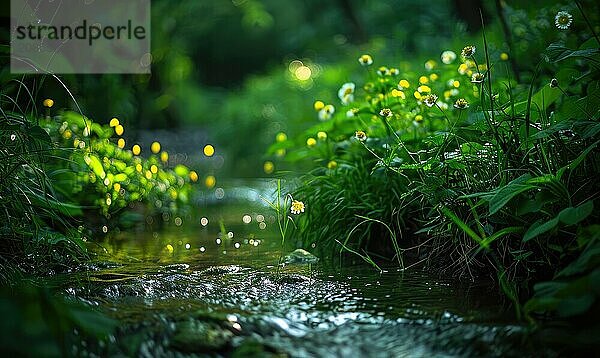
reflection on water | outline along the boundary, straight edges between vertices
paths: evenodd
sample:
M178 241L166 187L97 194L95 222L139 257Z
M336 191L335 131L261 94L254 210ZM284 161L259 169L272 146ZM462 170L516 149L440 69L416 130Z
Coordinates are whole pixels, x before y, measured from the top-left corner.
M259 346L260 357L269 352L282 352L298 357L319 356L486 356L523 355L521 339L525 330L513 321L511 309L494 288L484 283L459 283L418 271L402 272L392 269L381 274L367 267L290 266L279 271L276 266L282 250L279 240L269 228L274 228L274 217L261 206L241 205L225 205L200 212L198 221L190 220L183 225L168 225L160 230L108 234L95 248L99 258L86 271L69 280L65 291L95 305L123 323L109 350L103 353L160 356L170 352L228 354L245 349L248 342Z

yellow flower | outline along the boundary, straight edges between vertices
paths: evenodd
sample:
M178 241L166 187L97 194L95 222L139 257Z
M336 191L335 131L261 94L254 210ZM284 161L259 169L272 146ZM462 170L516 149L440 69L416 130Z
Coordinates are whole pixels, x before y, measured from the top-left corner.
M431 71L436 66L436 62L433 60L429 60L425 62L425 69L429 71Z
M263 165L263 169L266 174L272 174L275 168L274 163L270 161L265 161Z
M120 124L115 127L115 133L120 136L122 135L124 131L124 127Z
M276 136L276 141L279 142L283 142L287 140L287 135L283 132L279 132Z
M150 180L152 177L152 172L150 170L146 170L145 175L146 179Z
M297 215L304 212L305 210L305 204L302 202L297 200L293 200L291 204L291 208L290 209L291 213Z
M405 99L406 98L405 93L399 90L394 88L391 92L392 97Z
M325 106L324 102L323 102L319 100L318 100L314 102L314 107L315 111L320 111Z
M475 72L477 73L473 73L471 80L472 83L481 83L483 82L485 77L484 74L483 74L479 72Z
M139 163L137 163L135 169L136 167L136 171L141 173L143 168L141 164Z
M360 141L362 142L366 141L367 137L366 133L364 131L360 131L360 130L355 132L355 138Z
M423 103L429 107L433 107L436 103L438 98L438 96L434 94L429 94L423 98Z
M458 98L454 104L454 107L458 109L465 109L469 107L469 105L467 101L463 98Z
M45 99L43 102L43 106L49 108L51 108L53 106L54 102L52 99Z
M415 121L417 122L421 122L423 120L423 116L419 114L420 115L416 115L415 117Z
M466 58L474 55L476 51L476 47L471 45L463 48L462 52L461 50L461 55Z
M419 100L420 100L422 96L421 95L418 91L415 91L413 94L416 99Z
M408 81L405 79L403 79L399 81L398 85L398 89L403 90L403 89L407 89L410 85Z
M500 59L503 61L507 61L509 58L508 54L503 52L502 54L501 52Z
M419 79L419 82L422 84L427 84L429 82L429 78L425 76L421 76Z
M393 112L388 108L383 108L379 113L380 116L388 118L393 116Z
M111 127L115 127L120 124L119 120L116 118L112 118L109 123L110 128Z
M189 177L192 182L197 182L198 178L198 174L194 171L193 170L189 172Z
M440 77L437 74L433 73L429 76L429 77L431 81L434 81L438 79Z
M460 82L458 80L454 80L456 81L453 81L452 86L456 88L460 87Z
M317 141L313 138L311 137L307 139L306 143L308 147L314 147L317 143Z
M119 192L121 188L121 187L120 183L117 183L113 184L113 190L117 192Z
M132 151L134 155L139 155L141 152L141 147L137 144L136 144L132 147Z
M151 144L151 149L152 153L156 154L160 152L161 146L159 142L156 141Z
M386 76L390 74L390 72L388 68L384 66L382 66L378 68L377 73L380 76Z
M399 70L396 68L391 68L389 71L390 75L395 76L399 75Z
M371 56L367 54L363 54L365 55L360 56L358 60L361 65L364 66L370 66L373 62L373 60Z
M422 85L418 87L417 90L419 93L429 93L431 92L431 88L429 86L425 85Z
M329 161L327 165L327 168L332 170L336 168L337 168L338 165L337 162L332 160L333 161Z
M206 187L210 189L211 188L215 186L216 182L216 178L214 176L210 175L206 177L205 182Z
M459 66L458 71L458 72L462 75L466 74L469 68L467 64L463 63Z
M208 157L210 157L214 155L215 151L214 147L210 144L206 144L203 150L204 155Z
M125 146L125 140L123 138L119 138L117 142L117 146L121 149L123 149Z
M166 163L168 161L169 157L168 152L164 151L160 154L160 158L162 162Z
M327 139L327 133L323 131L319 131L317 134L317 138L320 140L324 140Z
M66 139L70 139L72 137L72 133L71 130L67 129L63 132L63 137Z
M156 174L158 172L158 168L157 166L153 164L154 165L151 165L150 171L154 174Z

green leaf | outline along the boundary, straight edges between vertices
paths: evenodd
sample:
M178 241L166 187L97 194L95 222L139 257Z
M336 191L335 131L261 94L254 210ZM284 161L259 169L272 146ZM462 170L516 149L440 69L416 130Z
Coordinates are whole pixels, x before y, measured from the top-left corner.
M534 188L536 186L524 183L532 177L528 174L525 174L520 177L512 181L503 187L499 188L489 201L489 211L491 215L497 212L505 206L512 198L521 193L529 190Z
M39 126L35 126L28 129L27 130L28 135L33 138L40 141L48 144L52 142L51 138L45 130Z
M562 270L556 275L557 278L561 278L580 274L584 273L596 267L600 267L600 243L597 239L593 244L589 245L581 254L578 258Z
M569 164L563 167L558 170L556 176L559 180L567 169L573 170L574 169L581 164L581 163L586 157L600 142L600 139L589 146L574 160Z
M575 225L583 220L592 213L594 205L592 200L589 200L584 203L576 207L570 207L563 210L559 213L558 217L561 222L567 225Z
M559 62L564 60L568 58L583 57L588 58L595 55L600 53L600 48L593 48L578 50L573 50L566 47L560 43L553 43L546 49L545 54L546 60L550 62Z
M470 237L476 242L484 248L488 248L488 243L484 240L476 233L461 219L452 211L444 206L441 211Z
M92 154L87 157L86 163L88 164L88 165L96 175L102 179L104 179L106 175L102 163L96 155Z
M558 225L559 221L558 217L548 221L539 220L532 224L525 234L522 241L526 242L540 235L553 229Z

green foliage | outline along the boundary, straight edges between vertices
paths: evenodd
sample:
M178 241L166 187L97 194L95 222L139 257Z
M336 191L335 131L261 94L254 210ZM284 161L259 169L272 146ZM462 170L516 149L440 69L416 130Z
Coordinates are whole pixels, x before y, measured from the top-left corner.
M600 192L597 185L600 168L597 152L600 130L600 57L594 37L584 23L565 32L531 29L548 43L539 62L515 63L535 45L524 45L507 55L487 41L485 31L482 45L462 58L451 56L426 62L424 70L406 63L389 68L366 56L360 58L365 78L363 82L344 84L338 93L341 107L318 101L314 105L320 122L297 137L276 141L267 153L273 155L285 149L285 161L312 169L294 195L308 202L307 216L299 223L298 236L305 245L314 245L325 256L344 251L356 254L364 259L377 256L391 258L400 253L417 261L442 270L472 277L495 270L505 292L518 304L519 296L515 278L536 280L560 279L536 286L536 297L525 311L554 310L563 315L581 314L592 307L598 287L595 254L595 239L583 239L587 228L597 228L598 214L595 209ZM515 37L525 37L523 13L504 6L505 15L514 23ZM552 21L557 7L550 6L539 11ZM376 232L374 222L382 222L390 232ZM575 267L587 267L575 275Z
M3 318L0 323L0 350L4 355L19 356L69 356L73 354L73 346L85 339L98 340L107 339L109 334L116 328L116 322L86 305L53 295L48 290L31 286L15 287L10 293L7 289L0 290L0 313Z
M75 203L88 211L96 211L106 218L116 220L126 207L143 204L151 215L164 213L170 215L186 210L190 197L192 179L196 179L187 167L180 164L173 167L169 167L168 152L165 157L163 152L152 153L150 148L142 148L136 144L131 145L130 149L125 148L125 140L115 133L120 125L116 119L113 126L102 125L77 113L66 111L56 116L43 118L40 123L58 146L65 148L56 151L55 156L61 159L52 162L49 172L53 180L53 185L61 194L64 201ZM135 154L132 150L137 146L141 152Z

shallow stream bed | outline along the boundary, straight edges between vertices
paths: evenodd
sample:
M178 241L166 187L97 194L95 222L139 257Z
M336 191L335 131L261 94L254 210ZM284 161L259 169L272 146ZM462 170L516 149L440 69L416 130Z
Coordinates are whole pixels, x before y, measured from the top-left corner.
M107 355L145 356L271 356L316 357L525 356L553 355L528 337L527 327L515 321L513 309L490 282L458 282L416 270L402 271L392 267L384 273L375 272L370 266L332 267L324 260L315 265L300 265L277 268L279 257L295 249L287 244L284 249L274 233L274 217L265 208L246 199L223 205L210 205L194 218L169 218L161 229L111 233L92 247L98 258L83 270L61 278L64 292L93 305L120 323L116 333L103 342L82 341L72 353L84 355L91 352Z

